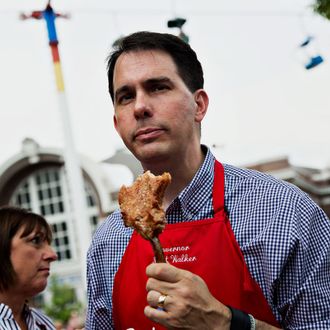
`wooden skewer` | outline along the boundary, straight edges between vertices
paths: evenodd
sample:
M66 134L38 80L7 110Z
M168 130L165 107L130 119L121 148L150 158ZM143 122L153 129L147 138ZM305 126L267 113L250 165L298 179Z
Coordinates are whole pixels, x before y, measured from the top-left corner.
M161 244L157 235L149 240L151 242L153 249L155 255L156 263L166 263L166 261Z

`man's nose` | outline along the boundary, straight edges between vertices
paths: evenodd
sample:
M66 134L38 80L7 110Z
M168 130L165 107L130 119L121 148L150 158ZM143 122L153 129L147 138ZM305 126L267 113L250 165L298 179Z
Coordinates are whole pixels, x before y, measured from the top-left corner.
M138 92L136 95L135 103L134 112L136 118L141 118L150 117L152 114L152 109L151 105L150 100L147 94L143 92Z

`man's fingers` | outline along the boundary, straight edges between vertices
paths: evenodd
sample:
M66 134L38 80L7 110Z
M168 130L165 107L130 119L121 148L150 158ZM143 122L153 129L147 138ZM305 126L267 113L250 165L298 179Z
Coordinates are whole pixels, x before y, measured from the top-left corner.
M177 268L169 264L165 263L153 263L148 266L146 270L146 273L149 278L153 278L159 280L159 281L163 281L171 283L175 283L179 281L183 276L185 272L186 271Z
M146 286L147 292L152 290L160 292L163 294L169 294L173 287L182 277L182 271L175 267L165 263L163 264L152 264L147 267L146 273L149 278Z
M158 303L162 294L159 292L154 290L150 290L147 295L147 301L150 306L154 308L156 308L158 307Z
M160 294L169 294L170 291L172 291L173 285L173 284L168 282L162 281L157 280L153 278L149 278L146 285L146 290L149 292L155 291L158 292L158 296ZM158 300L158 297L157 298Z
M154 308L149 306L146 306L144 310L144 313L146 317L155 322L162 324L164 324L164 322L168 317L167 312L163 310Z

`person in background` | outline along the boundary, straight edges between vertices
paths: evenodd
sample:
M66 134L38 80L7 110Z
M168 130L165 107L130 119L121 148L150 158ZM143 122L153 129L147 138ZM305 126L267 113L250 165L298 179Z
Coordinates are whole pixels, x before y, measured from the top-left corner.
M57 259L57 255L50 245L52 238L51 228L43 217L27 210L15 207L5 206L0 208L0 261L1 265L0 286L0 330L16 329L25 330L56 330L53 322L39 311L29 307L28 300L43 291L46 287L48 277L50 273L50 264Z
M58 330L64 330L63 323L62 321L58 321L58 320L54 322L55 329Z
M65 330L78 330L83 329L85 321L82 316L77 312L79 311L72 311L71 315L69 319Z
M226 330L275 329L330 329L330 282L329 278L330 260L330 221L320 207L313 202L310 197L295 186L259 172L235 167L216 160L209 148L201 143L201 123L208 110L209 99L205 90L202 66L190 46L173 35L149 32L136 32L122 39L108 58L108 74L109 90L114 106L114 125L126 146L141 163L142 167L156 175L169 171L173 180L165 192L163 205L166 210L167 225L160 238L168 263L153 263L153 252L150 244L123 224L121 213L118 209L104 221L95 234L87 256L88 308L86 326L87 330L110 329L153 330L166 329ZM219 114L219 135L224 124Z

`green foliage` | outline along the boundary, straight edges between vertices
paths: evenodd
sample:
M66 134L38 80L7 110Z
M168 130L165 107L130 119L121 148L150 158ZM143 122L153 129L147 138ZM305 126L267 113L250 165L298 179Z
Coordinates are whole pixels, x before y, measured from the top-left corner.
M66 284L60 284L56 276L52 276L50 279L50 284L49 288L52 296L50 304L46 304L43 308L46 314L54 320L62 321L65 325L70 317L72 312L79 312L82 308L82 304L79 302L77 300L74 289L70 286Z
M314 11L329 20L330 20L330 0L316 0L313 6Z

